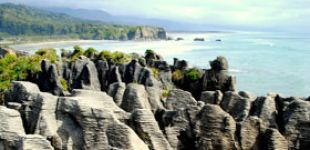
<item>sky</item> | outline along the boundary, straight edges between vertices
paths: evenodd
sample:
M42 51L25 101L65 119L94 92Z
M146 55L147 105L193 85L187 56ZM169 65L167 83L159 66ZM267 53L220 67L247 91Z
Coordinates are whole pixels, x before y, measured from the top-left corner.
M309 27L310 25L310 0L90 0L13 0L0 0L0 3L9 2L18 3L42 7L62 7L77 8L99 10L103 10L113 15L120 15L141 17L150 18L165 19L173 21L177 21L198 24L213 24L224 25L243 26L263 28L270 28L288 30L310 31Z

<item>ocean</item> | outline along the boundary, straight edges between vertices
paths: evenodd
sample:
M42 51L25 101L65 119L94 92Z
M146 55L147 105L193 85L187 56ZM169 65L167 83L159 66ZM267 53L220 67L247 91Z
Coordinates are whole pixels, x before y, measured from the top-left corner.
M305 97L310 96L310 36L305 34L272 33L254 32L201 32L199 33L168 33L168 36L175 38L180 37L185 39L181 41L92 41L57 42L17 45L12 47L19 50L24 50L33 52L39 48L48 47L59 49L63 48L71 50L74 45L80 45L84 48L92 47L101 50L121 51L128 53L134 52L142 54L148 49L152 49L163 56L171 64L174 57L187 60L192 67L210 68L209 62L219 56L224 56L228 59L230 71L232 75L236 76L237 80L237 89L247 91L259 96L265 95L269 92L274 92L279 93L285 96L292 96ZM195 37L205 38L205 41L193 41ZM215 41L219 39L222 41Z

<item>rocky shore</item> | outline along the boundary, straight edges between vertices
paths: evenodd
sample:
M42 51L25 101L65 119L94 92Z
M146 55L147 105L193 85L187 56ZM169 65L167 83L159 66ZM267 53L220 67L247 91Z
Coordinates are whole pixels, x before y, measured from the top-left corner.
M269 93L265 96L256 96L246 91L237 91L236 86L236 78L228 73L228 61L223 57L218 57L210 63L211 69L188 68L188 61L175 59L173 65L169 64L153 51L149 50L142 56L135 55L128 63L115 62L111 59L100 59L93 53L68 61L71 54L62 53L62 58L55 62L46 59L41 62L41 71L31 76L25 81L13 81L10 88L5 94L4 105L0 107L0 149L8 150L15 149L48 150L52 149L59 150L81 149L86 150L124 149L135 150L170 150L174 149L183 150L232 149L238 150L263 149L274 149L278 150L293 149L308 149L310 145L310 98L284 97L275 93Z

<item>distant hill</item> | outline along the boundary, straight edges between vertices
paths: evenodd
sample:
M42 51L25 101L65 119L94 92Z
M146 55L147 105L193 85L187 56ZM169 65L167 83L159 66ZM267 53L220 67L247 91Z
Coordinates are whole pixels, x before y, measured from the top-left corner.
M46 8L39 8L52 12L61 13L69 15L78 18L96 21L100 21L102 22L116 24L137 25L154 26L163 27L166 29L171 31L176 30L187 30L187 31L195 29L205 29L205 26L199 26L195 24L185 23L167 20L163 19L149 18L138 17L128 16L123 16L113 15L105 11L101 10L79 9L75 9L63 7L50 7Z
M27 37L36 36L59 36L83 39L91 39L124 40L151 39L164 39L166 35L164 28L160 28L141 26L115 25L111 24L103 23L99 21L92 21L70 16L62 13L57 13L35 8L23 5L19 5L7 3L0 5L0 36L5 37L22 37L29 36Z

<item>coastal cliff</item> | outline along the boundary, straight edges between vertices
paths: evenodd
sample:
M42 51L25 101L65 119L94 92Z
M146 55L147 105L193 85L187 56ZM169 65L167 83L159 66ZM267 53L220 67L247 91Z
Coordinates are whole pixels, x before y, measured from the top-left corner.
M188 61L175 59L173 64L168 64L162 57L151 50L147 50L144 56L136 54L128 55L120 53L97 52L93 49L82 52L81 48L76 47L73 53L63 51L61 56L56 59L47 59L46 54L51 55L51 50L40 51L34 55L41 55L40 71L31 73L22 81L13 81L9 89L5 92L4 105L0 107L0 149L8 150L13 149L57 149L91 149L96 150L100 149L163 150L173 150L237 149L284 149L308 149L310 142L310 107L309 98L284 97L276 93L269 93L265 96L258 96L246 91L238 91L236 87L236 77L230 75L228 62L226 58L220 56L209 62L211 69L188 68Z

